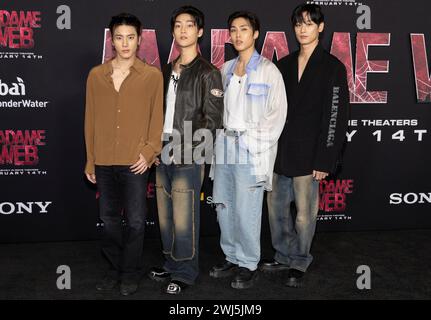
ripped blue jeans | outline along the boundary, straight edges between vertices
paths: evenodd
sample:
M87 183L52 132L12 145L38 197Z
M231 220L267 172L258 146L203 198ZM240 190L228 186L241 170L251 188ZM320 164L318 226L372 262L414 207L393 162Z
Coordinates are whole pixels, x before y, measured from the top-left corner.
M251 164L248 151L241 146L238 137L226 136L222 134L217 137L215 152L216 157L225 157L224 161L217 160L214 171L213 200L216 206L217 216L221 231L220 244L227 260L242 267L247 268L252 271L256 270L260 259L260 241L262 208L264 191L264 181L260 182L256 182L256 177L253 173L253 164ZM237 161L228 161L229 156L232 160L232 154Z

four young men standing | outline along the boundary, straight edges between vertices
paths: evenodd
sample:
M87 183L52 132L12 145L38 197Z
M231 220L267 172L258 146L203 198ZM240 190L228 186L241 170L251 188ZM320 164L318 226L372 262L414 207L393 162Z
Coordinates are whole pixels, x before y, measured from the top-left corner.
M177 295L195 282L199 274L198 255L199 250L200 192L204 176L204 158L211 158L212 146L216 135L212 173L214 181L213 198L221 231L220 244L226 260L210 269L210 276L217 278L232 276L231 287L238 289L249 288L255 283L260 256L260 229L264 190L268 190L268 208L273 246L276 252L273 260L260 262L259 268L264 271L288 270L288 286L297 286L312 260L310 249L315 229L319 198L318 189L319 181L335 170L347 128L348 106L348 90L344 65L319 45L319 35L324 29L324 20L319 5L306 4L297 7L291 17L300 49L278 62L277 66L256 52L255 45L260 27L257 16L247 11L234 12L228 19L229 32L238 57L225 63L220 71L200 56L197 44L203 33L204 15L195 7L185 6L174 11L171 18L171 30L181 56L163 68L163 80L160 72L134 56L140 41L140 24L136 17L125 14L113 17L110 26L113 42L117 55L113 60L93 69L88 76L85 133L87 149L86 176L93 183L97 183L100 194L100 216L105 225L102 252L109 263L108 273L97 286L97 290L112 290L120 280L120 293L126 295L136 292L142 272L142 249L146 207L146 186L149 166L155 163L158 213L165 262L162 267L152 267L148 277L158 281L169 281L164 292ZM297 208L296 224L292 220L290 205L293 200ZM186 138L196 133L205 140L190 141ZM287 100L290 104L287 123ZM127 228L122 229L123 218Z

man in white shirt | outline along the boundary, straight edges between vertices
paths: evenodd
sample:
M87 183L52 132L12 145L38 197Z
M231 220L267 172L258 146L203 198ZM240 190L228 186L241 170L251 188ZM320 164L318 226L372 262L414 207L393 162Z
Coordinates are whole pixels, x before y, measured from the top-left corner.
M240 56L225 63L222 69L222 76L225 94L224 102L225 104L223 121L224 131L216 137L213 200L216 206L221 233L220 245L225 255L225 262L213 267L210 272L210 277L221 278L234 275L231 286L237 289L250 288L256 280L258 263L260 259L260 237L262 206L264 190L271 190L273 168L277 150L277 142L285 124L287 113L287 101L283 79L281 74L273 63L256 52L255 43L259 35L259 21L256 15L249 12L242 11L233 13L229 18L228 23L232 43Z

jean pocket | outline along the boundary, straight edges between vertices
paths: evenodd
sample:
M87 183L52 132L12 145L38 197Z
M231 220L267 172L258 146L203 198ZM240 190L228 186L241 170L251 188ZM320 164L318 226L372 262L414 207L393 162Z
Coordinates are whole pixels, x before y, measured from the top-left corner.
M187 260L191 260L195 255L196 232L197 232L195 223L197 211L195 213L195 190L191 189L172 189L172 196L174 211L173 217L174 223L174 241L171 255L174 260L178 261Z
M169 192L168 193L166 189L163 185L157 184L155 184L156 189L157 193L159 196L162 195L166 196L170 198L171 198L171 194Z

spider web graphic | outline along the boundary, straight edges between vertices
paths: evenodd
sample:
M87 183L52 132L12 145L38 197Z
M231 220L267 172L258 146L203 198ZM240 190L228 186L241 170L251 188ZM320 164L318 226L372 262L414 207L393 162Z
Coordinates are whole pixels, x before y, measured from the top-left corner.
M228 29L211 29L211 63L215 66L220 69L224 63L225 57L225 43L232 43L229 33Z
M276 55L277 61L284 57L288 55L289 53L288 45L286 36L284 32L269 31L266 34L261 53L264 57L271 61L275 51Z
M110 60L115 56L114 51L112 45L112 37L110 32L108 28L106 28L104 32L104 45L103 54L102 63L104 63L109 60Z
M367 91L367 73L371 72L375 72L378 70L387 70L387 64L383 62L378 62L366 61L361 65L359 67L357 63L356 67L355 82L355 90L352 92L353 96L353 103L387 103L387 91L372 91L374 92Z
M417 98L418 102L431 103L431 79L429 70L428 65L427 55L425 43L425 38L424 34L411 34L411 44L415 77L416 91Z
M145 29L141 33L141 45L139 46L138 57L145 61L149 64L158 67L160 70L161 66L157 42L156 34L155 30Z
M353 64L350 33L343 33L335 32L333 38L331 53L337 57L345 65L347 72L347 76L351 103L366 104L383 104L387 103L387 91L367 91L367 79L368 73L387 73L389 70L389 61L378 61L368 60L368 50L369 46L388 46L390 43L390 33L358 33L356 44L356 68Z
M368 60L368 50L369 46L386 46L390 44L390 35L387 33L357 33L356 54L355 83L352 103L371 103L375 104L379 103L382 104L387 103L387 91L367 91L367 77L368 73L387 73L389 69L389 61L376 61Z

